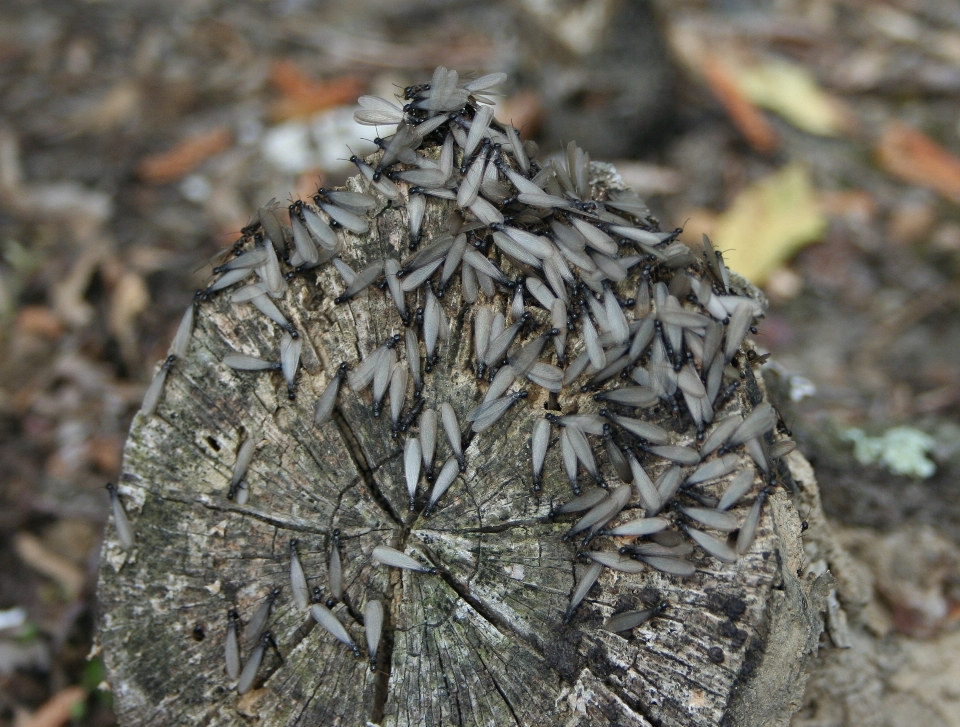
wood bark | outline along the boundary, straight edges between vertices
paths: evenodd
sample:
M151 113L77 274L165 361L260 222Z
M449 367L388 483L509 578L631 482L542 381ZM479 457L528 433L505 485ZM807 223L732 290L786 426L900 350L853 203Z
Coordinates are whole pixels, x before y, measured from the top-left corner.
M341 390L334 422L313 426L314 404L341 362L353 365L404 327L387 293L374 288L347 304L334 305L343 283L330 266L293 279L281 308L305 340L294 400L290 401L280 372L233 372L220 359L234 351L279 361L279 330L252 307L218 294L200 305L189 356L173 365L155 416L136 416L126 445L120 494L136 530L136 546L124 552L110 526L100 562L100 640L121 725L296 725L785 725L802 697L807 661L815 654L822 625L823 583L797 577L803 563L799 519L791 500L789 466L780 465L785 486L772 491L752 550L731 566L695 551L696 575L684 580L653 571L634 576L605 570L569 623L562 619L584 565L575 559L580 543L561 539L571 520L551 517L551 506L570 497L557 446L550 448L541 495L531 492L529 438L534 416L541 416L545 398L532 392L487 433L464 436L468 466L429 519L420 515L429 489L421 480L416 514L408 511L400 441L392 437L388 413L374 418L370 394ZM295 538L310 585L328 592L328 562L334 529L339 529L347 592L334 610L357 644L363 646L363 603L374 597L387 606L386 632L376 673L294 605L290 592L288 541ZM450 400L461 419L483 396L471 366L472 316L454 284L442 299L452 330L423 392L428 407ZM252 692L239 697L223 668L228 609L236 607L246 622L275 585L283 588L268 622L284 661L268 649ZM405 254L406 220L402 210L384 206L367 236L347 235L343 259L359 270L368 260ZM243 507L226 498L238 446L248 436L258 443L248 476L250 499ZM612 612L668 601L666 613L629 632L616 635L600 628ZM374 564L369 553L379 544L391 545L439 568L437 576L397 570ZM765 395L751 368L744 363L744 381L729 411L748 409ZM427 239L444 225L445 207L431 202L425 223ZM592 401L587 394L565 393L559 398L564 410ZM449 454L441 429L437 470ZM672 430L672 413L664 408L658 423ZM253 646L241 639L243 659Z

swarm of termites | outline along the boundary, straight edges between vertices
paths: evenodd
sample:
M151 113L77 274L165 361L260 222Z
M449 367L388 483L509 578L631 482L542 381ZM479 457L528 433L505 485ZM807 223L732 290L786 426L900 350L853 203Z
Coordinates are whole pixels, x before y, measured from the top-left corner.
M290 397L296 397L303 338L284 312L288 282L296 275L312 281L330 265L339 277L336 305L347 306L360 295L383 295L398 315L382 322L381 344L351 367L338 363L324 374L324 387L315 404L314 427L333 426L344 397L363 397L402 459L410 518L435 517L470 466L468 444L481 453L486 433L522 409L527 439L515 443L530 457L525 489L514 496L555 501L552 521L569 523L565 535L571 558L584 565L558 623L569 622L605 568L632 575L656 570L680 578L694 574L693 549L730 564L750 549L778 459L794 446L777 435L778 413L766 402L741 416L731 401L748 361L741 344L764 310L755 298L731 287L731 275L707 239L700 253L677 240L678 231L662 232L637 194L612 184L592 185L590 157L572 142L560 156L540 164L534 144L522 141L516 129L494 119L488 94L506 79L501 73L466 82L441 66L429 83L405 89L400 102L364 96L356 120L397 131L376 141L382 150L366 160L353 156L366 192L327 189L289 206L289 226L276 202L262 206L210 283L186 312L167 357L143 401L143 415L153 415L161 401L166 379L189 353L194 319L213 295L255 307L277 327L277 346L259 356L237 354L225 346L219 364L241 376L282 377ZM267 647L280 648L268 627L276 599L287 599L358 656L364 643L373 669L377 667L387 599L369 598L353 610L333 610L344 596L343 569L336 532L330 540L326 603L301 563L296 540L289 543L289 579L246 616L247 653L242 661L237 611L227 613L226 673L242 694L253 687ZM424 397L434 370L446 353L453 319L463 319L463 346L470 346L476 394L473 407ZM368 234L377 213L386 208L404 210L408 234L384 258L364 260L355 270L340 257L346 236ZM404 552L385 542L367 554L373 564L404 570L408 578L443 577L444 565L415 550ZM251 496L244 476L257 454L252 437L238 448L226 497L242 508ZM625 634L670 606L660 603L611 615L604 627ZM120 542L128 549L136 542L115 491L111 489ZM558 448L567 482L547 481L544 470L550 448ZM438 234L422 234L425 217L440 209L447 221ZM362 613L364 637L355 618Z

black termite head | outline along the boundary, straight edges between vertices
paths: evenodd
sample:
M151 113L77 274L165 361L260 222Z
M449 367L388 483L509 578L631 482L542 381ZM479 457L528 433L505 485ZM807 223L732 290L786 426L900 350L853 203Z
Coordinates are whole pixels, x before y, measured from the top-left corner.
M288 282L294 279L298 275L310 270L313 266L308 263L304 263L283 274L284 280ZM289 265L289 260L287 260L287 261Z
M117 489L113 482L108 482L105 484L105 488L108 492L111 499L115 498L117 494Z
M772 354L770 352L761 355L751 349L746 352L747 362L753 365L761 365L767 362ZM756 334L755 326L750 328L752 333Z
M805 532L809 527L809 524L807 520L803 520L801 523L801 532Z
M271 631L266 631L261 640L262 644L271 646L282 663L284 660L280 652L279 647Z
M336 605L337 601L336 599L331 596L331 597L326 600L325 604L328 609L332 608Z
M195 624L191 634L193 639L196 641L203 641L205 637L205 631L203 625L199 623Z
M323 601L322 596L322 592L319 586L315 586L312 591L312 602L316 603L320 603Z

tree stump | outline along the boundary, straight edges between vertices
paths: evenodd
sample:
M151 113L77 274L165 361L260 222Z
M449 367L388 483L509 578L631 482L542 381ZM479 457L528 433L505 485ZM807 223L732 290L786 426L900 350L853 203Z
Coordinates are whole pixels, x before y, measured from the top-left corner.
M551 398L535 385L489 430L474 435L465 417L487 390L473 368L473 307L463 301L460 283L449 285L441 301L451 329L423 389L424 407L452 403L464 432L466 467L427 518L423 515L430 485L420 481L414 513L409 510L402 443L416 427L394 439L387 411L375 418L370 393L341 389L333 420L314 427L314 405L342 362L354 366L404 327L388 292L376 289L339 306L333 302L345 285L330 265L292 278L280 307L304 340L293 401L279 371L236 372L220 362L227 352L278 360L279 329L249 304L233 304L225 293L199 303L189 354L173 364L155 414L136 416L126 445L119 495L136 530L136 545L124 551L110 526L103 548L99 577L100 642L121 725L265 725L785 725L802 698L807 661L816 653L824 599L816 583L798 578L803 558L800 522L791 502L790 456L778 463L781 487L772 488L752 548L733 565L694 550L695 575L684 579L653 570L632 575L606 568L568 623L563 618L588 561L578 557L582 537L562 538L579 515L552 516L552 506L572 498L558 445L548 451L541 493L532 492L530 430ZM289 541L294 538L310 585L329 595L328 564L336 530L347 590L333 612L364 652L364 604L375 597L387 606L376 671L296 606L291 598ZM267 624L280 649L266 649L253 689L240 697L225 672L224 648L230 608L248 622L275 586L281 589ZM404 256L408 240L405 210L381 200L368 235L343 233L343 259L358 269L371 260ZM748 411L766 396L746 356L738 356L742 385L715 418ZM226 497L239 447L249 437L257 444L246 478L250 498L243 506ZM667 610L631 631L613 634L602 626L612 614L665 602ZM370 558L377 545L390 545L437 569L435 575L384 567ZM696 430L665 405L655 406L645 417L670 431L674 443L693 444ZM600 404L580 389L581 379L556 400L563 413L596 411ZM427 241L443 232L451 202L430 200L423 229ZM612 551L629 540L598 536L590 548ZM667 463L638 451L654 479ZM512 293L502 289L489 303L509 310ZM451 453L440 430L436 470ZM640 279L637 268L619 288L626 297ZM614 184L611 169L594 165L603 185ZM613 488L617 476L605 461L601 473ZM699 491L709 497L724 489L722 480ZM240 636L242 659L256 647ZM753 497L732 511L744 517ZM601 453L605 443L594 436L590 445Z

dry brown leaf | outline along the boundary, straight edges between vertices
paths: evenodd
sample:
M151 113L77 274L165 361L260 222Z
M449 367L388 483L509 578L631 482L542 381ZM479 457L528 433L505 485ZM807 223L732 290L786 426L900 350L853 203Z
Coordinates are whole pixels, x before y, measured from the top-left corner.
M146 308L150 301L149 291L143 277L133 271L124 271L118 280L112 292L109 313L109 327L119 343L124 361L130 366L136 366L139 362L137 339L136 319Z
M88 455L92 465L105 474L115 476L120 470L124 440L116 434L98 434L91 437L88 444Z
M777 113L797 128L809 133L826 136L836 136L849 125L848 119L849 113L839 100L829 95L820 88L811 72L801 65L776 60L766 59L760 62L742 65L732 69L739 90L753 103Z
M78 685L64 689L52 697L34 713L24 719L18 719L16 727L60 727L69 721L77 704L83 701L86 697L86 691Z
M845 220L851 223L867 224L873 221L877 211L877 202L867 190L853 189L823 192L820 197L821 204L825 213Z
M355 76L345 76L329 81L317 82L308 77L294 62L287 60L275 61L271 70L271 80L284 96L270 108L273 119L279 121L301 116L307 116L328 109L347 104L353 104L358 96L365 90L366 82Z
M732 121L750 145L760 153L770 153L776 149L778 142L774 130L763 114L742 92L733 74L724 61L717 55L712 53L704 55L701 70L710 88L725 108Z
M902 122L890 122L883 131L878 147L879 160L884 169L902 180L934 191L955 203L960 204L960 159L922 133Z
M212 130L195 135L183 140L171 149L166 151L144 157L138 165L138 176L144 181L161 184L179 180L209 158L229 148L232 143L232 135L227 127L218 127Z
M20 333L34 335L53 340L57 339L65 330L63 323L52 310L44 306L25 306L17 313L16 330Z
M142 98L139 87L134 81L124 80L109 90L91 106L82 110L70 120L71 131L75 133L104 133L129 121L140 111Z
M717 249L722 251L729 267L757 285L763 284L770 273L789 259L800 247L820 239L827 222L821 208L807 166L794 162L741 191L729 209L718 218L714 243Z
M30 534L21 532L15 536L15 547L18 555L23 562L38 572L55 580L63 587L71 600L78 596L85 583L85 576L81 569L68 560L50 550L36 537Z
M715 237L715 233L718 216L715 212L706 208L685 209L678 217L683 223L679 239L695 249L702 249L702 236L707 235L711 240Z
M497 105L496 117L507 121L519 131L521 138L525 140L531 138L537 131L541 123L544 112L542 100L539 93L532 89L522 89L505 99Z
M66 277L58 281L51 292L51 296L55 313L69 325L79 327L87 324L93 318L94 310L84 297L90 281L107 252L103 246L87 245L83 249L79 257Z

